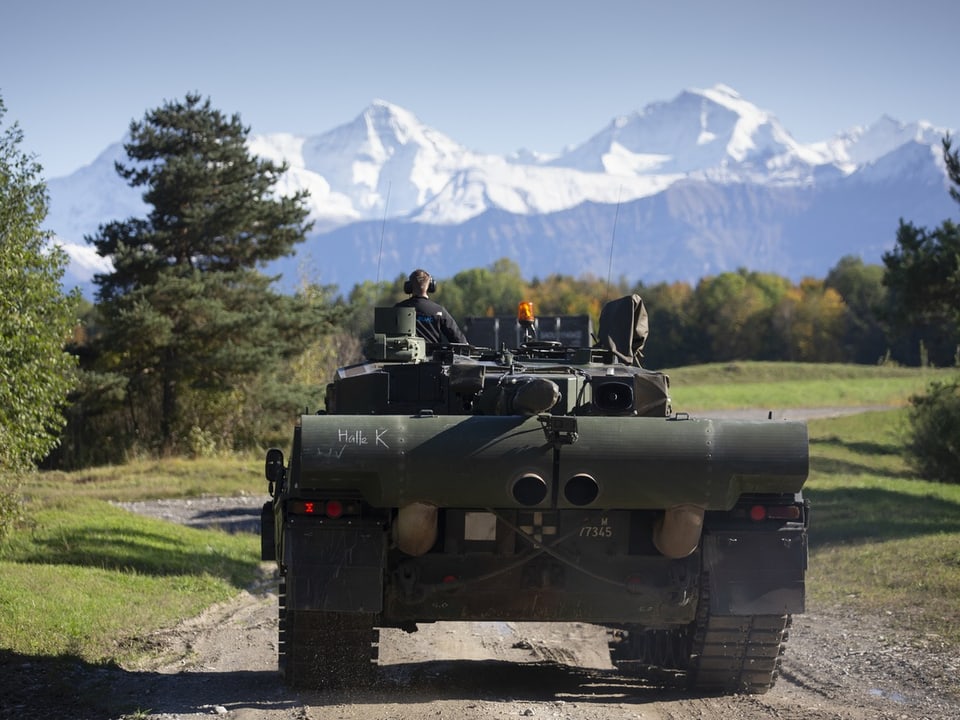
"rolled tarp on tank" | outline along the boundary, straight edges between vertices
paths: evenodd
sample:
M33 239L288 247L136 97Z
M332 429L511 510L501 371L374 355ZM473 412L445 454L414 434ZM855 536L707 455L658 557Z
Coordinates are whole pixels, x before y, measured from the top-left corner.
M394 508L418 501L442 507L523 507L512 490L521 478L542 478L547 491L535 507L575 507L638 509L659 509L684 504L696 504L709 510L730 508L742 493L792 493L800 490L808 474L808 441L806 425L798 422L622 417L576 417L576 440L567 444L553 443L536 417L498 416L304 415L301 420L298 484L302 488L358 490L371 505ZM595 497L585 506L581 499L572 504L564 492L569 479L578 477L581 487L585 477L596 483Z

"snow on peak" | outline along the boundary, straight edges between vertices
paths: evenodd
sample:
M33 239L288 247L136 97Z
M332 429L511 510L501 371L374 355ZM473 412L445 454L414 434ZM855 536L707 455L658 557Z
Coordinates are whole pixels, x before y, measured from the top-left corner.
M857 126L836 134L832 139L812 145L827 161L834 164L849 173L864 165L876 162L886 155L908 143L915 142L938 147L941 139L948 131L924 121L904 123L884 113L876 122L866 126Z
M691 93L701 95L715 103L743 115L759 114L762 112L757 109L755 105L743 99L741 95L734 89L724 84L717 84L711 88L690 90Z
M737 101L743 100L741 96L734 88L723 83L716 83L712 89L701 91L705 93L712 93L719 97L722 96L726 96Z
M413 113L384 100L375 100L354 120L320 135L307 138L303 145L303 164L306 169L325 178L333 192L347 197L361 218L375 218L386 212L392 215L402 214L422 205L439 192L469 155L465 149L445 135L421 123Z
M773 160L788 154L808 160L801 146L794 141L773 115L756 107L727 85L717 85L706 90L685 90L668 102L652 103L631 115L615 118L606 128L583 144L557 158L552 164L588 171L618 174L683 173L745 165L752 171L773 161L776 168L788 163Z
M425 128L413 113L401 107L381 99L375 99L361 115L370 130L379 134L392 134L405 141L422 133Z
M586 171L617 174L684 173L718 170L731 177L746 174L777 172L800 165L815 163L820 157L795 141L774 116L744 99L730 86L719 84L704 90L695 89L683 91L670 101L652 103L632 115L615 118L605 129L587 141L560 156L551 164Z

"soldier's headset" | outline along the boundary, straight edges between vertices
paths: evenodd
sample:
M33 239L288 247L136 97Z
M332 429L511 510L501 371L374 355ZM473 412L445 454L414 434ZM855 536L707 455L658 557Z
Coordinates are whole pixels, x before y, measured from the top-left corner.
M413 294L413 276L404 282L403 291L407 294ZM427 293L432 294L436 292L436 283L431 275L427 276L431 278L427 288Z

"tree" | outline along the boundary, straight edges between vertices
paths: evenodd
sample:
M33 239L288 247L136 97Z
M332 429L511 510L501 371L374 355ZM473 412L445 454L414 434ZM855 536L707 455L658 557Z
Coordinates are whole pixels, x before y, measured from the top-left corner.
M952 338L957 339L956 329L960 322L960 228L947 219L939 228L929 231L901 220L894 250L882 256L886 269L883 282L889 288L901 327L905 321L936 324L946 322L952 325ZM960 429L960 379L945 383L933 382L925 394L911 397L907 450L908 457L921 476L940 481L956 482L960 467L960 444L957 440ZM951 140L949 135L943 139L943 155L948 177L952 184L950 196L960 203L960 161L957 151L951 152ZM955 345L954 362L960 348Z
M594 328L598 327L599 316L605 301L624 295L628 292L628 285L622 280L614 287L610 287L605 281L590 274L586 274L576 278L572 276L560 274L552 274L543 279L534 277L529 286L525 298L533 301L536 315L570 315L585 314L591 317Z
M695 290L694 313L701 330L701 342L706 349L704 360L713 362L754 359L776 359L784 356L784 349L772 329L773 313L791 285L787 279L771 274L751 272L741 268L735 273L730 272L702 279Z
M901 220L894 249L882 256L886 269L884 282L894 295L906 322L946 317L960 324L960 227L946 219L940 227L931 231ZM951 152L952 141L949 135L943 139L943 157L951 185L950 196L960 203L960 158L957 151Z
M842 346L839 341L845 328L847 309L840 294L834 289L826 287L824 281L804 277L798 285L789 289L783 297L774 312L773 326L778 331L783 350L782 359L804 362L838 362L844 359Z
M918 320L925 321L945 317L960 323L960 227L946 219L940 227L930 230L902 221L898 229L895 248L882 256L887 270L883 282L894 295L904 320L910 322Z
M76 294L64 295L60 285L67 262L66 254L51 242L50 233L40 229L48 211L48 197L40 164L19 149L24 135L15 122L0 134L0 537L6 532L17 505L18 476L46 455L56 444L64 421L61 410L75 378L73 357L63 349L76 322ZM7 111L0 97L0 123Z
M887 302L887 291L883 284L883 266L875 264L865 264L859 257L845 256L829 271L824 286L839 293L846 307L846 328L840 341L844 349L844 359L858 363L876 363L883 359L889 346L881 319L881 315Z
M706 348L702 347L701 335L693 318L692 305L694 298L693 288L685 282L676 282L669 284L661 283L648 287L639 284L632 291L643 298L649 314L649 338L644 347L644 363L647 367L656 368L676 367L702 362Z
M203 444L236 444L243 433L235 423L245 407L269 405L262 376L279 370L279 362L296 356L332 322L329 311L309 297L279 295L258 268L292 251L310 229L304 191L285 197L275 195L274 186L287 168L249 155L245 142L249 133L236 114L228 118L194 93L182 101L168 102L130 124L130 140L124 145L130 164L117 163L117 171L131 186L144 188L143 198L152 208L147 217L109 223L87 240L113 261L114 271L94 277L104 331L99 341L99 368L124 376L130 425L139 441L166 452L189 450L190 437L203 436ZM271 383L270 387L280 392L284 385Z
M897 233L895 249L883 255L885 270L883 282L888 291L888 301L884 310L884 318L891 328L891 341L899 357L912 364L948 364L956 359L958 326L960 318L960 228L948 220L939 227L932 230L901 220Z
M948 134L942 141L944 163L946 168L948 177L952 184L949 190L951 197L960 204L960 151L955 151L951 152L952 142L951 138Z
M960 321L960 227L948 219L932 230L901 220L898 228L895 247L883 256L885 271L883 281L889 292L886 319L899 335L897 346L903 347L905 341L912 345L906 351L925 365L927 361L942 365L957 361ZM960 203L960 159L957 151L951 151L952 139L948 135L942 142L944 160L950 182L950 195Z
M490 317L515 313L518 303L526 298L524 293L525 285L519 266L513 261L507 258L501 258L487 268L466 269L458 273L449 281L439 285L443 304L455 318L476 317Z

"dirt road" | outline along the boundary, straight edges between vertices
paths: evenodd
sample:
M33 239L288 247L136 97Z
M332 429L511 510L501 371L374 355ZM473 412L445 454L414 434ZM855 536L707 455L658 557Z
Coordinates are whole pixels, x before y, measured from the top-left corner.
M240 720L335 720L358 719L410 720L434 717L491 719L509 717L670 720L687 718L738 720L750 718L851 719L896 718L954 720L960 712L957 682L958 659L939 653L935 638L904 638L888 631L882 618L846 618L818 610L795 619L779 684L764 696L692 697L670 687L619 675L610 665L604 630L584 624L446 623L425 626L414 635L395 630L382 630L379 684L345 693L297 693L284 689L275 670L276 636L276 597L259 589L154 638L158 652L148 664L120 674L111 684L111 693L118 702L125 697L152 718L199 718L217 714Z
M604 629L584 624L506 623L436 623L410 635L394 629L382 629L378 684L337 693L302 693L284 688L276 671L277 601L271 566L264 565L264 582L233 600L173 629L146 638L155 651L143 665L109 672L97 687L107 687L113 707L139 708L141 718L191 720L216 714L238 720L419 720L432 717L493 719L519 717L595 720L764 719L842 720L905 719L955 720L960 714L959 659L946 653L936 637L910 637L890 629L895 608L882 618L846 615L818 606L794 620L780 680L772 691L762 696L693 697L664 683L621 676L610 664ZM251 529L261 498L139 504L131 508L181 522L228 520L233 528Z

